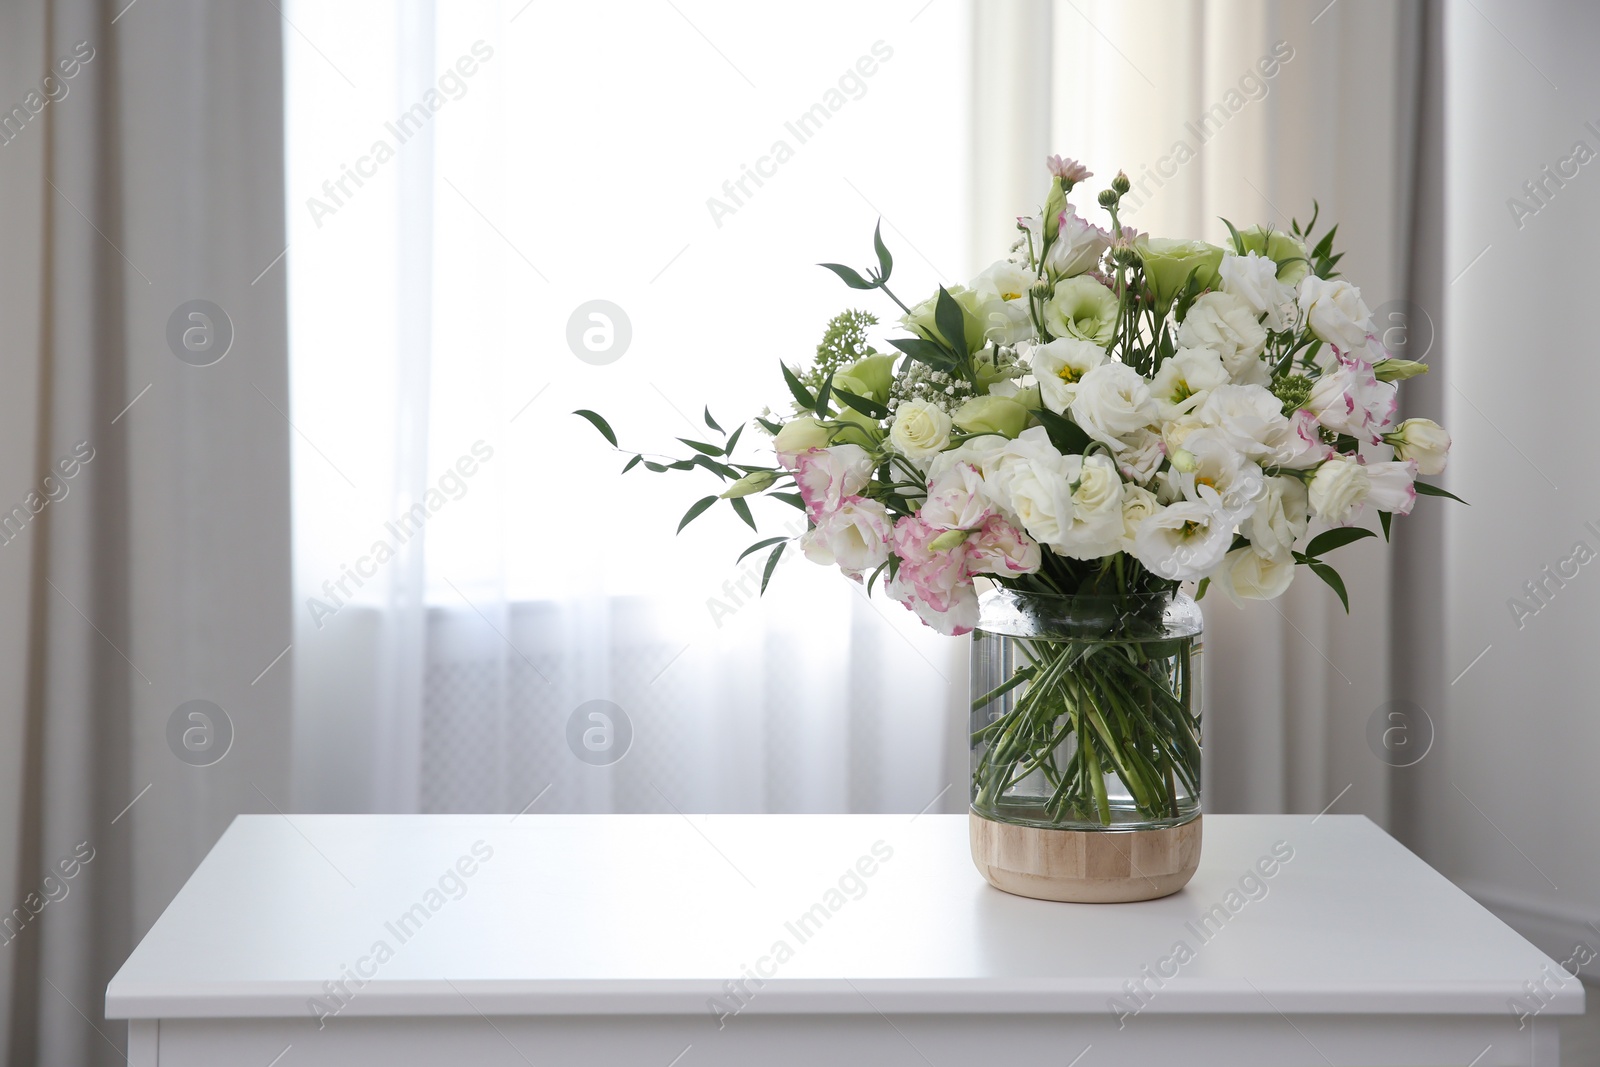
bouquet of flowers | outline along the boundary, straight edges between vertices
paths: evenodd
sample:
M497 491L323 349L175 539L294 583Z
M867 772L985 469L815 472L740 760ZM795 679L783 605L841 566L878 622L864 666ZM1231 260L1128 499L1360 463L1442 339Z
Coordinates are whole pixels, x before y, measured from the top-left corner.
M1120 789L1134 818L1186 818L1181 800L1198 799L1199 753L1189 643L1165 639L1159 605L1189 581L1200 598L1213 583L1233 600L1277 598L1303 564L1349 605L1344 583L1325 554L1375 533L1358 523L1374 512L1387 538L1392 516L1409 514L1418 494L1451 496L1417 477L1443 472L1451 438L1430 419L1396 420L1398 383L1427 369L1386 352L1359 290L1336 274L1335 227L1314 240L1316 217L1287 231L1229 226L1229 246L1148 236L1118 218L1129 180L1121 173L1096 198L1109 226L1090 222L1069 197L1091 174L1075 160L1052 157L1049 192L1040 213L1020 218L1012 252L971 280L909 306L889 288L893 260L878 231L872 268L823 264L853 290L880 291L898 306L906 333L878 352L866 334L875 317L853 310L834 319L810 367L780 366L794 407L754 420L772 438L770 459L752 464L735 456L744 426L726 435L706 410L705 421L721 442L680 439L694 454L684 458L632 456L624 469L705 470L727 486L691 505L678 530L722 499L755 528L747 498L761 493L804 512L803 554L899 601L941 634L965 634L979 625L979 580L1023 594L1085 601L1117 596L1132 607L1118 640L1030 640L1003 670L974 669L974 809L1004 819L1005 799L1027 789L1027 819L1044 826L1085 818L1108 826ZM762 592L790 538L770 536L743 554L768 549ZM600 414L579 411L614 445L617 437Z
M889 289L892 256L875 232L876 269L824 264L854 290L880 290L900 308L909 337L888 341L897 352L877 352L866 339L872 315L850 310L833 321L810 369L782 367L794 410L754 420L772 437L773 463L735 462L740 429L711 442L683 440L695 455L665 462L635 454L624 469L704 469L732 485L691 505L679 529L723 498L754 528L746 497L762 493L804 511L808 530L798 538L806 556L869 586L884 575L888 594L942 634L963 634L976 626L978 577L1020 589L1062 594L1154 592L1192 580L1238 599L1278 598L1304 564L1348 603L1342 580L1322 555L1373 532L1353 524L1375 511L1387 537L1391 515L1408 515L1418 494L1451 495L1416 478L1443 472L1451 438L1431 419L1396 421L1397 382L1427 370L1423 364L1388 357L1358 288L1337 277L1333 227L1312 246L1315 219L1286 231L1228 226L1232 247L1148 236L1119 221L1118 206L1130 183L1121 173L1098 196L1110 228L1085 220L1068 195L1092 174L1074 160L1052 157L1049 195L1040 214L1020 218L1012 253L971 280L909 306ZM762 589L790 538L769 538L745 552L771 547ZM580 410L614 446L616 437L601 415ZM1298 548L1316 518L1333 527Z

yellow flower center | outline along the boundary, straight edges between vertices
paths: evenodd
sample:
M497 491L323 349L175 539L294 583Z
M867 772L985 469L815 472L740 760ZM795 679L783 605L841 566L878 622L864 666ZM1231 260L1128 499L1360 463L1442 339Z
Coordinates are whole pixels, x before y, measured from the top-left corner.
M1003 300L1008 301L1016 300L1021 298L1022 294L1014 292L1003 292L1001 295Z
M1064 383L1073 384L1078 380L1078 376L1073 368L1069 366L1063 366L1058 372L1058 376Z

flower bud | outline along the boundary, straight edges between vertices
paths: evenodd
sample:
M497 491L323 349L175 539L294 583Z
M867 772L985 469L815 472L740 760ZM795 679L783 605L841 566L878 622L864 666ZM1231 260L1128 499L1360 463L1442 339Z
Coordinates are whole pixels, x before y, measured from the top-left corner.
M1373 365L1373 371L1379 381L1390 382L1408 379L1426 373L1429 369L1426 364L1411 360L1390 358L1383 360Z
M1173 451L1169 457L1173 468L1183 473L1189 473L1195 470L1198 465L1197 459L1194 454L1182 447Z
M928 542L928 548L932 551L937 552L946 551L962 544L968 538L968 531L957 529L953 529L944 532Z
M1101 191L1097 198L1100 206L1104 208L1109 209L1115 206L1119 199L1119 194L1113 189L1107 189Z
M1131 189L1131 183L1124 171L1119 171L1113 179L1111 183L1111 187L1119 196L1127 194Z
M778 480L779 474L773 470L760 470L747 474L738 480L720 495L720 499L729 499L738 498L761 492L769 488Z

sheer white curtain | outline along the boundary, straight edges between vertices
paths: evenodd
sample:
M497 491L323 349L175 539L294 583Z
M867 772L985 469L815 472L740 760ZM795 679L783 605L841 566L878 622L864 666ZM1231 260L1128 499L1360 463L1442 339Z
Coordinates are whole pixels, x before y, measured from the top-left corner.
M601 410L629 449L684 452L674 437L706 438L702 404L728 429L784 396L776 361L806 361L830 316L852 305L886 316L892 305L846 291L817 261L865 259L880 215L907 295L967 276L968 15L962 3L755 9L729 3L582 5L371 3L287 5L288 189L295 510L296 656L295 803L320 810L581 810L919 810L930 803L962 807L964 644L926 633L901 606L856 592L834 574L785 559L764 599L755 598L762 555L733 561L757 537L786 533L797 511L757 508L758 535L721 505L674 538L684 507L716 486L689 476L617 475L623 462L572 409Z

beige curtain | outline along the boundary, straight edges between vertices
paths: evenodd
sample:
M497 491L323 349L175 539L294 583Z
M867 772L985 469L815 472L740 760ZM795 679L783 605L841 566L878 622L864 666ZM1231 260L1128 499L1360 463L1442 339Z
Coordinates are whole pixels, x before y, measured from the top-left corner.
M257 677L289 642L288 436L282 263L264 271L283 250L280 19L271 5L20 0L0 6L0 200L6 224L0 254L0 635L0 1045L11 1065L120 1063L125 1028L102 1017L105 983L236 813L284 805L288 681L283 664ZM208 767L204 736L190 734L194 748L169 745L169 723L180 706L200 699L223 709L232 745ZM169 343L169 319L194 299L225 309L191 336L185 362ZM231 324L231 346L219 363L197 367L214 353ZM226 733L218 715L184 725Z
M1094 190L1123 168L1135 185L1126 221L1156 234L1225 240L1222 218L1285 227L1321 204L1319 231L1338 221L1344 271L1375 309L1399 308L1406 297L1421 5L1362 0L1172 4L1158 0L1043 0L979 6L975 21L978 219L1001 219L1035 208L1044 185L1043 158L1052 151L1079 158L1095 172ZM1367 721L1391 696L1390 555L1371 540L1341 551L1337 560L1353 601L1349 619L1330 590L1304 572L1280 601L1237 609L1220 596L1205 599L1206 800L1209 811L1316 812L1331 804L1388 823L1390 770L1365 743ZM976 231L992 260L1003 250L1002 235L992 226ZM1029 165L1019 173L993 159L1020 159ZM1040 93L1050 104L1046 119L1035 113Z

